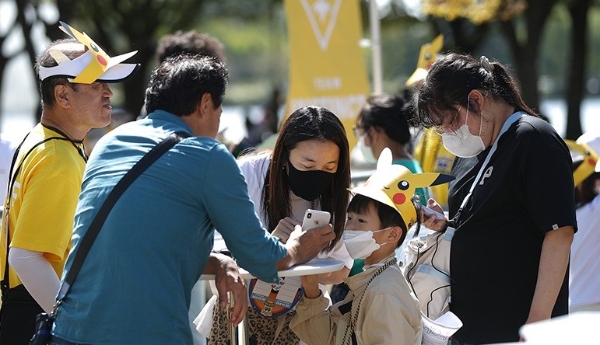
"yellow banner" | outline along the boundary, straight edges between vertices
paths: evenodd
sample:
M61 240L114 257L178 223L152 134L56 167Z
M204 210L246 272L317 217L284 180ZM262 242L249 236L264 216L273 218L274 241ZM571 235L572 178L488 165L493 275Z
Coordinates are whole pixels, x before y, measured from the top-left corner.
M357 142L352 133L352 127L359 112L366 100L369 89L363 52L358 44L363 34L358 0L285 0L285 4L290 48L289 85L285 116L302 106L313 105L325 107L337 115L345 126L351 147Z

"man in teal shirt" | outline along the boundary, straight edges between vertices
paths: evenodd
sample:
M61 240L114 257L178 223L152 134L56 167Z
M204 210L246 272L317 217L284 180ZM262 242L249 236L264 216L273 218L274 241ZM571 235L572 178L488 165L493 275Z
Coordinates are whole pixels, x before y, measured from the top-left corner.
M94 242L78 275L58 310L53 332L53 343L58 344L192 344L188 315L191 288L203 272L227 271L225 282L217 282L222 297L225 290L246 291L238 273L220 260L207 260L213 245L213 229L218 229L238 264L262 280L278 282L277 271L310 260L335 237L330 225L306 232L299 231L284 246L262 228L247 193L246 183L233 157L225 146L215 140L219 125L222 101L227 83L227 69L217 59L195 56L181 56L164 61L153 73L145 96L149 118L121 126L104 136L97 144L87 165L76 215L72 250L66 264L65 277L71 267L74 254L98 209L117 182L144 154L171 133L184 133L189 135L153 164L132 184L115 205ZM231 321L236 324L244 316L241 312Z

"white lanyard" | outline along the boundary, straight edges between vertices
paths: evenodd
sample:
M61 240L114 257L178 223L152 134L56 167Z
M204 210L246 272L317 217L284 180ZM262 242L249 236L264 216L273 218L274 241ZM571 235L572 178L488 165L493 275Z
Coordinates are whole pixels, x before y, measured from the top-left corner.
M469 192L465 197L456 215L455 219L457 221L464 207L468 201L475 187L483 174L484 171L492 156L496 150L498 142L500 138L507 130L512 124L518 120L523 116L526 115L524 112L516 112L509 117L504 123L499 133L485 159L477 175L474 180Z

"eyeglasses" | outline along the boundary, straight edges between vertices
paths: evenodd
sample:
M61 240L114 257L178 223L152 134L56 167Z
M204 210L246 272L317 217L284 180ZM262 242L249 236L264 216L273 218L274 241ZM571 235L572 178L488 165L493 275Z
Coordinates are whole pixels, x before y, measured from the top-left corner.
M355 125L352 129L354 134L356 138L360 138L361 136L365 134L368 129L368 127Z
M445 132L444 127L453 127L456 122L459 112L459 110L456 110L454 116L451 116L451 121L446 124L445 125L445 120L441 123L432 127L435 132L440 135L444 133ZM446 119L448 118L447 116Z

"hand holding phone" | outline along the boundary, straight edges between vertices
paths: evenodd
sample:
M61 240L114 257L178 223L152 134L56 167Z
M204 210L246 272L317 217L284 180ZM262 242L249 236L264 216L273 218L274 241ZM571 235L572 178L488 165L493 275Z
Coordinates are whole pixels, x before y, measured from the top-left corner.
M425 215L429 217L432 215L434 215L437 220L442 220L446 219L445 215L434 210L425 206L423 206L421 207L424 212Z
M329 212L325 211L316 210L308 209L305 213L304 218L302 224L302 229L306 231L314 228L323 226L329 224L331 216Z

